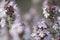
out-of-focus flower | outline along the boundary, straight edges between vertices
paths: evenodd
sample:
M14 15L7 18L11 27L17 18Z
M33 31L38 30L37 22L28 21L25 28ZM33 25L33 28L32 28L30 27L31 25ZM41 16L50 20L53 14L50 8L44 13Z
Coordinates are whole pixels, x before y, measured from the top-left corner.
M5 8L0 8L0 18L5 17L6 17L6 11L8 11L3 9Z
M20 16L21 17L19 13L20 13L18 8L14 1L10 1L7 6L7 10L6 8L7 12L7 13L11 19L14 15L15 17L15 18L13 22L12 24L11 22L11 27L9 31L10 35L12 38L12 40L20 40L19 34L20 36L22 34L24 30L24 26L21 22ZM11 15L10 16L10 14L11 14ZM10 19L10 21L11 21L11 20Z
M9 40L8 31L6 25L6 21L7 15L6 14L7 10L4 9L5 1L3 0L1 0L0 5L0 40Z
M32 17L31 14L27 13L25 14L24 15L24 20L29 21L33 18Z
M10 34L13 38L13 39L17 40L21 40L20 39L18 34L22 34L24 30L24 25L23 25L20 23L14 23L12 26L12 27L9 32L10 32ZM17 38L16 39L16 37L17 37Z
M25 40L32 40L30 38L32 37L30 36L31 34L30 24L29 26L28 23L25 23L25 26L23 38Z
M24 29L22 25L21 27L21 23L17 23L13 24L11 29L16 31L18 33L22 33Z
M36 15L37 11L36 8L30 8L29 12L33 15Z

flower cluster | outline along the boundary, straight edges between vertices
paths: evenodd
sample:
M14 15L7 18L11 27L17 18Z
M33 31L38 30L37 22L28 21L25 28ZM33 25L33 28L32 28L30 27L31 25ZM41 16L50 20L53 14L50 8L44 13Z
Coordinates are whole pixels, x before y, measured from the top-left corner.
M9 31L8 29L10 35L12 38L12 40L20 40L19 35L20 34L22 34L24 29L24 24L21 23L20 15L18 9L18 8L14 2L15 1L7 0L2 0L2 3L0 4L4 4L0 6L0 28L2 32L0 33L5 34L6 32L6 30L4 28L7 28L7 24L9 29L10 27ZM5 40L9 39L8 38L7 36L7 39L5 38L4 37ZM3 27L3 30L2 29L1 27ZM15 18L15 19L14 20L14 18ZM7 34L8 34L8 33L7 32ZM3 39L2 39L2 40L3 40Z
M56 19L57 15L56 14L58 14L58 13L60 9L59 8L56 4L55 1L52 0L50 1L49 0L46 0L44 1L45 5L43 6L43 13L45 18L48 18L50 20L53 21L55 17ZM54 2L54 3L53 3ZM55 4L54 3L55 3Z
M44 22L43 20L40 24L38 21L38 25L33 27L33 31L32 36L34 39L35 40L40 40L44 39L50 35L49 30L48 32L47 27L45 23Z

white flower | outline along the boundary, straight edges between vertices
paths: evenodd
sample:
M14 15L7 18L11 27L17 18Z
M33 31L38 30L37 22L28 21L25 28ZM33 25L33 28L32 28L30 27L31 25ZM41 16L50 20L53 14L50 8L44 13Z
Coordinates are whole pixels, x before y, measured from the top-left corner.
M44 37L45 35L43 31L42 30L39 34L40 37Z
M60 7L59 6L55 6L55 11L60 13Z
M54 24L53 27L55 30L58 29L58 24Z
M8 5L14 6L14 1L10 1L10 3Z
M5 8L0 8L0 18L5 17L6 17L6 10L3 9Z
M46 8L43 8L43 13L46 18L48 18L49 14L50 15L46 10Z
M33 39L36 40L40 40L41 38L37 36Z
M36 36L36 33L32 33L31 36L34 37Z
M15 9L17 9L17 4L16 4L12 7Z
M43 8L43 14L47 13L46 12L46 8Z
M60 29L59 25L58 24L54 24L53 27L55 30Z
M42 22L38 22L38 26L39 28L44 27L42 28L47 28L47 24L46 26L45 21L40 21Z
M49 14L45 11L43 12L45 17L48 18L48 16L51 14Z

